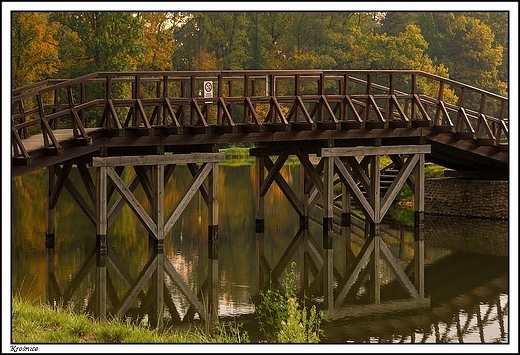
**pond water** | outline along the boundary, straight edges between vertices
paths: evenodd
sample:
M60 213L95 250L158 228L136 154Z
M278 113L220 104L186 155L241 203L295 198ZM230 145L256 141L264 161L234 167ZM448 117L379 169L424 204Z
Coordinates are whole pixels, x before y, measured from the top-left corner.
M144 306L152 307L153 272L163 265L164 285L163 305L165 323L174 325L184 319L200 320L200 315L193 311L192 300L209 291L207 283L210 268L218 273L218 284L212 286L217 298L218 316L224 319L238 319L249 333L252 342L261 342L262 338L254 319L254 300L266 279L266 269L281 276L294 261L298 280L306 279L311 284L320 267L318 254L312 252L322 246L322 212L317 208L312 211L308 231L300 230L298 216L277 186L272 186L266 196L265 232L255 234L255 167L251 165L237 165L221 164L219 171L219 193L218 261L208 258L208 243L207 208L200 194L196 195L164 241L164 255L151 251L147 231L126 205L108 231L109 251L103 262L107 277L107 312L115 311L127 302L126 316L146 323L147 315ZM381 273L381 297L383 306L376 311L364 302L364 287L350 300L353 307L339 318L324 324L324 343L334 344L399 343L463 343L468 344L509 343L509 227L507 221L453 218L427 215L425 221L425 295L428 300L428 306L414 307L398 301L404 293L389 268L383 265ZM62 192L56 208L56 228L54 248L46 248L45 205L45 170L12 179L11 273L12 293L26 299L39 299L70 304L81 311L90 312L96 308L96 269L101 265L96 253L96 229L66 189ZM402 266L413 264L414 246L413 228L389 222L381 226L382 238ZM188 187L191 176L186 166L178 166L167 185L165 203L172 209ZM340 225L334 224L334 267L341 276L346 264L346 253ZM354 254L358 253L364 242L363 220L354 219L351 229L351 247ZM280 171L291 186L299 186L299 167L287 165ZM73 171L70 178L79 187L83 185L77 171ZM143 201L147 200L140 186L134 194ZM308 269L300 268L302 262L308 260ZM159 265L153 270L149 265Z

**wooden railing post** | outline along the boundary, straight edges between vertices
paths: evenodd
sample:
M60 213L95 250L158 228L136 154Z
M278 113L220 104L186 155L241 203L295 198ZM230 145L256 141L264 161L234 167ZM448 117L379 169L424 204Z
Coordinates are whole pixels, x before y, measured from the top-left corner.
M163 78L163 86L162 91L163 103L162 107L163 115L163 121L162 125L166 127L168 124L167 120L168 114L168 108L166 102L169 98L168 77L168 75L164 75Z
M442 124L441 115L441 102L443 101L444 95L444 81L440 81L439 84L439 88L437 100L436 112L434 124L436 125L440 125Z
M325 91L325 85L324 80L325 82L324 74L320 73L318 84L318 94L320 97L318 105L318 121L322 123L324 119L323 110L324 109L323 104L322 95L324 95Z
M249 123L248 121L249 113L250 115L250 110L249 106L246 102L246 98L250 97L249 88L249 76L250 75L246 74L244 75L244 79L243 86L244 84L244 89L243 96L244 94L243 107L243 123Z
M371 92L372 82L372 78L371 74L367 74L366 87L366 92L365 92L367 96L365 101L364 116L364 121L366 122L370 121L370 110L371 102L370 98Z
M394 89L395 83L394 76L391 72L389 75L389 83L388 100L386 101L387 105L388 114L387 115L387 120L393 120L393 113L394 107L392 97L394 94Z
M196 100L197 95L195 91L196 91L196 79L195 75L191 75L190 78L190 99L192 100ZM192 126L196 124L196 111L192 104L190 104L190 125L192 125Z
M296 97L300 97L301 95L300 79L300 75L295 73L294 78L294 96ZM294 119L295 123L300 121L300 109L298 105L297 106L296 101L292 104L295 105Z
M412 121L415 120L415 111L414 97L417 92L416 79L416 74L412 74L411 77L412 81L411 86L411 96L412 94L411 103L411 111L410 118Z
M223 97L223 89L222 84L223 86L223 81L222 74L220 73L217 78L217 125L221 125L223 121L222 116L222 111L223 111L221 107L218 103L218 99L222 97Z

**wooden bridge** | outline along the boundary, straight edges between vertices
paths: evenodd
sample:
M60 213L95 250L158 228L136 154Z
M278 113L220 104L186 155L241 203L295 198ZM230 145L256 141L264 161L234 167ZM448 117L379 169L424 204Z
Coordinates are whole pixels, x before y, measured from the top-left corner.
M209 151L226 144L245 143L277 149L296 146L318 153L321 147L430 144L432 148L426 159L457 171L508 176L508 99L459 82L418 71L326 71L322 70L274 71L150 72L99 72L68 80L48 80L12 90L12 176L84 156L178 153Z
M200 192L208 208L208 242L209 274L213 285L218 277L218 163L226 158L218 149L231 144L251 144L250 154L256 157L256 231L258 248L263 249L265 196L273 183L277 184L299 216L302 234L295 238L294 246L303 243L308 228L309 212L320 203L323 211L323 244L316 256L321 267L314 280L302 286L318 285L324 296L324 306L329 309L341 307L349 293L355 292L358 278L370 279L370 299L377 304L381 302L379 280L381 260L385 261L414 302L424 302L424 166L426 159L457 171L463 176L508 179L508 99L455 81L418 71L351 71L300 70L292 71L136 72L100 72L69 80L49 80L12 90L12 177L47 167L47 245L54 245L54 209L62 190L66 188L96 227L98 252L107 255L107 231L126 202L148 231L157 253L162 254L163 241L195 194ZM414 281L410 279L381 237L380 223L404 184L408 184L415 195ZM359 207L369 225L366 241L358 255L349 255L348 269L340 280L334 273L332 242L334 210L341 209L342 238L351 239L351 201ZM177 164L187 164L193 179L189 188L172 211L166 211L164 203L166 184ZM291 154L301 161L301 187L295 192L279 171ZM396 178L382 190L381 156L390 156ZM74 164L78 167L87 197L68 178ZM140 183L150 203L146 209L132 193ZM120 177L127 166L135 171L128 183ZM334 185L341 186L341 195L334 195ZM214 316L217 308L212 304L208 317ZM319 162L311 162L310 154L315 154ZM95 168L95 179L91 176L89 168ZM106 297L106 290L102 290L100 298ZM106 275L104 271L98 275L102 280ZM263 267L256 265L259 275Z

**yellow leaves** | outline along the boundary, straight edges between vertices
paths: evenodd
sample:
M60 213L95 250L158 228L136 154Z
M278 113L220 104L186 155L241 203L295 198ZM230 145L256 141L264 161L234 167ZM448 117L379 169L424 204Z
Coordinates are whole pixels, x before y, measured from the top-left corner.
M212 70L217 69L217 64L216 57L214 53L210 53L203 49L202 49L199 56L200 60L199 65L202 71L203 70Z
M54 37L56 30L55 26L49 23L47 13L31 12L18 12L13 13L12 30L12 55L13 87L17 87L47 78L58 71L60 64L57 48L58 44Z
M144 55L138 66L142 70L172 70L172 55L175 49L174 42L174 32L173 23L166 12L146 12L139 15L144 22L144 28L142 41L145 47Z

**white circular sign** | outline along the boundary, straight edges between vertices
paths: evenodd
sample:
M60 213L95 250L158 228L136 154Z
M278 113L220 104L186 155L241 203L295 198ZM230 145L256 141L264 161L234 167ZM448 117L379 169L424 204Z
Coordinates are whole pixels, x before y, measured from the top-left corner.
M213 82L211 81L205 81L204 84L204 96L205 98L209 98L213 97Z

